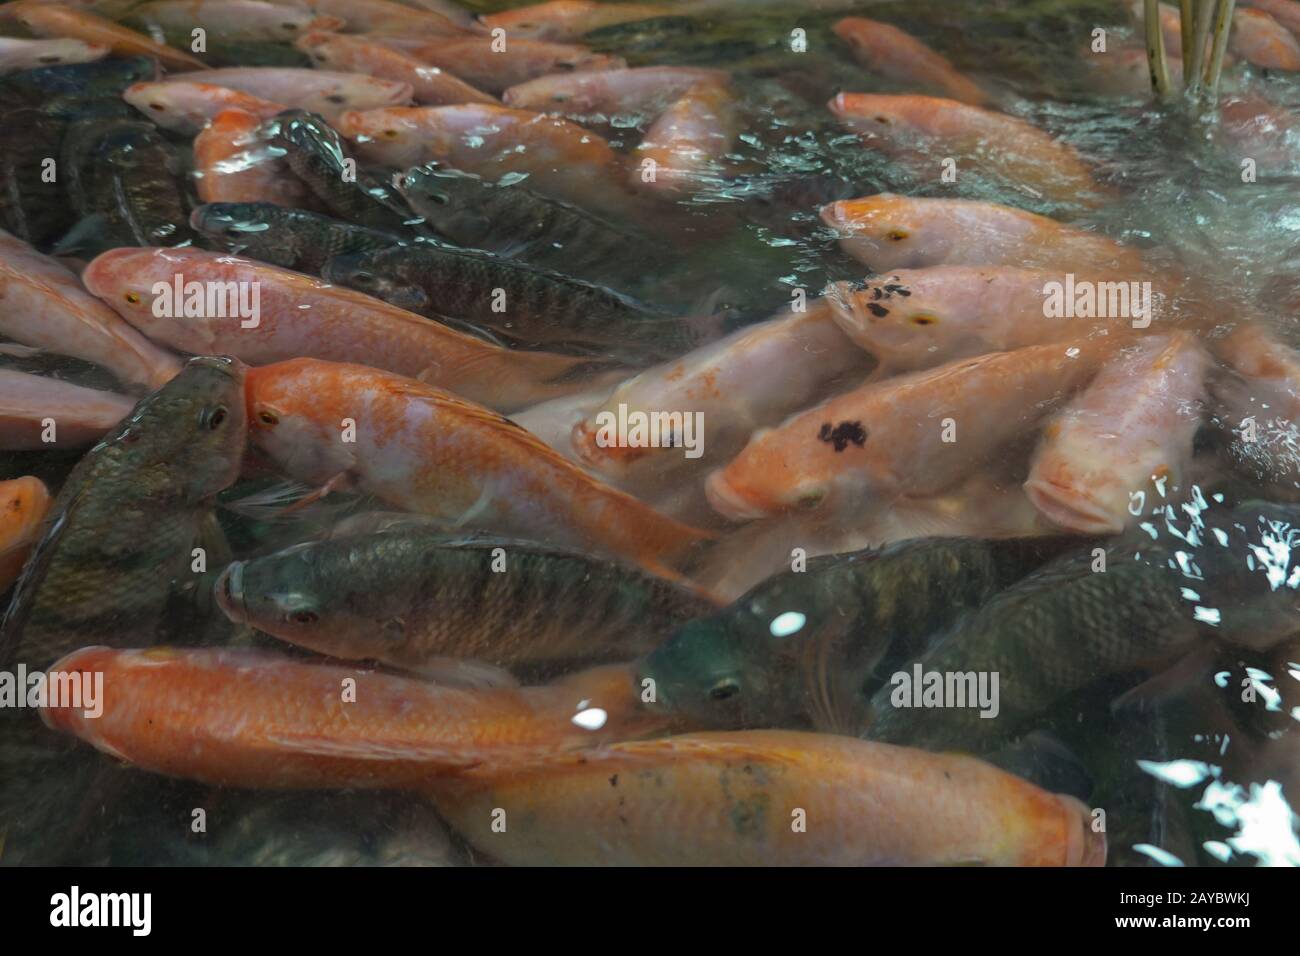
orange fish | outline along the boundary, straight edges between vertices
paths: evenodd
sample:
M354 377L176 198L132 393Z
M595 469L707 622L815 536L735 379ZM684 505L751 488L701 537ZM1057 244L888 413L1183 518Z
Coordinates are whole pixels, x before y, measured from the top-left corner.
M54 4L20 2L5 5L0 11L0 15L14 18L35 35L47 37L65 37L109 46L114 54L121 56L145 55L155 57L171 70L199 70L208 68L204 62L189 54L153 40L146 36L90 12Z
M1289 425L1291 429L1300 428L1300 351L1287 345L1261 324L1242 325L1214 346L1215 354L1239 376L1239 380L1227 379L1216 384L1216 394L1225 406L1230 425L1238 429L1246 419L1255 419L1258 423L1273 422Z
M329 488L355 487L406 510L435 515L459 525L597 550L636 561L653 572L673 577L664 565L707 535L663 516L628 495L600 483L508 419L440 389L363 366L300 359L252 369L247 386L247 405L253 444L294 477ZM348 421L355 427L342 441Z
M831 203L821 209L822 222L839 232L842 249L877 272L940 265L1003 265L1078 272L1109 269L1137 275L1142 270L1142 254L1102 235L1065 225L1050 218L1000 204L975 200L915 197L885 193Z
M1263 68L1287 71L1300 71L1300 41L1285 27L1264 10L1238 8L1234 13L1229 46L1235 54L1253 65Z
M1034 346L955 361L934 369L870 383L792 417L776 428L757 432L739 456L708 479L705 490L715 510L733 520L747 520L785 511L827 509L829 513L853 514L873 499L936 494L966 477L998 453L1000 447L1031 429L1051 404L1089 379L1112 346L1096 340Z
M991 99L981 88L954 68L948 60L908 33L888 24L860 17L847 17L834 24L834 33L850 45L856 59L865 66L907 85L920 85L934 90L944 96L976 106L988 106Z
M128 247L104 252L87 266L81 278L87 289L149 337L192 354L228 354L257 365L303 356L340 361L355 361L420 378L495 407L514 410L581 388L580 374L592 364L584 358L543 352L508 350L368 296L309 276L236 256L185 247L169 249ZM183 283L211 283L203 289L247 289L246 316L224 297L209 310L206 299L176 317L187 296ZM157 282L166 288L170 306L154 312ZM257 316L251 315L253 289L257 295ZM179 298L174 291L177 280L183 282Z
M828 104L832 112L861 136L865 144L918 163L929 163L936 179L940 176L939 158L952 157L960 164L970 161L999 175L1010 183L1058 202L1096 203L1100 192L1088 166L1072 147L1023 120L953 100L916 95L892 95L841 93Z
M653 118L696 85L703 82L726 84L728 75L725 71L705 68L670 66L649 66L629 69L615 68L546 75L507 89L503 96L504 103L515 108L554 112L581 116L598 113L645 114Z
M52 499L46 486L40 479L30 476L0 482L0 592L6 590L18 576L30 550L42 533L44 519Z
M264 120L269 119L288 108L283 104L262 99L247 93L214 84L187 81L143 82L134 84L123 93L123 99L160 126L179 133L194 134L201 130L223 110L238 109Z
M163 647L140 650L89 647L75 651L50 667L49 674L82 674L86 685L102 674L102 695L98 701L46 708L41 713L47 726L77 737L109 755L149 771L226 786L290 789L420 786L439 774L460 772L484 763L500 766L557 751L587 747L612 739L635 737L665 724L664 718L643 709L628 666L602 667L545 687L464 688L344 666L302 662L264 651L232 648L184 649ZM103 711L90 717L87 703Z
M1024 489L1041 513L1061 527L1086 534L1115 534L1151 513L1149 507L1177 494L1191 464L1194 436L1199 427L1209 357L1192 335L1181 333L1147 337L1103 367L1091 384L1046 425Z
M632 185L650 193L672 198L699 188L707 177L719 177L721 160L734 144L737 131L733 97L726 84L707 80L693 86L664 111L650 128L636 150L631 178Z
M1295 0L1240 0L1246 6L1256 8L1265 12L1295 35L1300 35L1300 3Z
M518 865L843 865L936 865L1101 866L1106 858L1105 836L1093 830L1091 812L1074 798L1050 793L974 758L939 754L829 734L760 730L725 733L699 733L610 746L538 760L537 766L482 766L459 778L436 783L431 791L441 815L475 847L506 863Z
M626 68L626 61L619 57L594 52L584 46L525 39L511 36L503 48L490 37L435 38L379 35L372 38L427 63L452 72L483 90L498 94L510 87L544 76L560 76L589 71L611 71Z
M501 28L507 31L507 35L552 40L571 40L597 29L622 23L674 15L676 11L671 7L634 3L600 3L589 0L551 0L482 17L484 25L490 29Z
M451 73L425 63L376 40L315 30L297 39L295 46L323 68L364 74L411 85L415 102L427 105L441 105L463 103L496 103L495 99Z
M403 169L433 160L495 181L509 173L526 173L531 188L585 207L593 203L619 210L630 193L622 182L624 159L599 135L568 121L543 114L488 104L466 104L437 107L376 109L343 113L336 128L357 143L357 151L364 159Z
M227 109L218 114L194 139L194 171L197 191L203 203L226 202L266 202L293 207L307 206L308 194L302 183L293 176L286 163L257 135L262 121L258 117L238 109Z

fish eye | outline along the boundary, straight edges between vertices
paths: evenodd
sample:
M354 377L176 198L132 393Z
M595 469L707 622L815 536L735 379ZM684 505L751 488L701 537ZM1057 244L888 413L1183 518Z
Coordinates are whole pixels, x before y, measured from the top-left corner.
M228 409L224 406L218 406L212 409L204 410L202 423L211 430L216 430L222 426L228 417Z
M162 112L166 111L166 106L163 104L154 102L148 104L150 109L155 111Z
M883 124L888 125L890 121L888 118L882 115L877 115L875 118L876 121Z
M938 318L932 315L922 313L914 315L909 319L914 325L921 326L926 326L938 324Z
M825 498L825 491L816 490L802 493L795 501L798 507L810 510L817 508Z
M392 139L396 139L400 133L395 129L386 129L381 132L381 135L387 138Z
M347 102L346 97L340 94L332 94L325 97L326 100L337 105L342 105Z
M138 304L141 300L140 294L133 292L127 292L124 297L127 302L131 304Z
M316 613L309 610L299 610L294 612L290 615L290 619L293 623L305 625L314 623L320 619Z
M279 418L275 414L268 410L263 410L258 413L258 419L263 425L274 426L279 424Z
M905 240L909 234L903 230L896 229L890 231L886 234L886 238L894 242L899 242Z
M718 701L726 700L739 694L740 688L738 684L734 679L728 678L724 678L712 687L709 692L710 699Z
M439 205L444 205L449 202L449 198L447 194L438 192L431 192L428 197L435 203Z

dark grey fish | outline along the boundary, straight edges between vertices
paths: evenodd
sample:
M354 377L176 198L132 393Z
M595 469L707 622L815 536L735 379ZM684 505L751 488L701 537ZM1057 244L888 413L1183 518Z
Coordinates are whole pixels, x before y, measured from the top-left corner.
M335 255L372 251L403 244L408 241L399 234L356 225L315 213L269 203L213 203L197 207L190 215L190 227L228 251L249 256L274 265L309 273L319 273L324 263Z
M65 122L36 109L23 109L6 113L0 121L0 224L5 230L42 250L66 232L74 220L59 181L57 163L66 126Z
M334 215L346 221L371 228L409 234L418 218L406 208L400 196L382 180L353 165L337 132L320 115L301 110L289 110L279 114L264 125L263 131L274 150L282 152L291 170L325 206Z
M211 518L211 503L219 491L234 481L240 468L246 428L243 409L243 367L227 358L192 359L177 377L143 400L111 436L91 450L75 468L51 507L44 535L26 564L0 628L0 667L45 670L72 650L91 644L142 648L165 638L182 642L190 637L187 627L174 634L178 596L199 590L192 551ZM104 794L98 786L122 774L95 754L44 727L35 709L4 708L0 713L0 831L7 834L0 862L54 862L64 857L90 820L86 813Z
M545 196L519 184L502 186L473 175L431 164L409 169L393 181L414 212L441 235L457 245L489 251L578 276L612 274L611 261L632 259L644 273L663 263L662 242L656 243L638 231L615 225L583 209Z
M660 703L707 726L731 729L817 725L843 731L859 725L867 703L863 692L899 662L920 654L933 634L1041 564L1067 544L1065 539L1044 538L991 541L963 538L922 538L875 549L810 559L805 570L775 574L716 615L687 624L645 661L640 676L654 679Z
M228 617L295 644L342 659L373 660L416 672L445 658L472 659L503 667L526 667L534 675L554 675L566 665L627 661L649 650L684 621L714 611L713 603L680 585L610 561L532 542L482 537L451 537L424 523L414 522L373 533L350 535L294 546L278 553L232 564L217 583L217 599Z
M603 350L639 348L658 357L682 353L697 343L697 334L685 324L606 287L482 252L424 245L336 257L321 270L325 279L380 298L402 308L432 317L447 317L526 345L571 345Z
M149 57L132 57L123 59L112 58L88 63L58 65L17 72L0 79L0 102L44 108L51 104L65 106L72 102L100 98L120 98L122 92L134 83L155 79L158 73L157 61Z

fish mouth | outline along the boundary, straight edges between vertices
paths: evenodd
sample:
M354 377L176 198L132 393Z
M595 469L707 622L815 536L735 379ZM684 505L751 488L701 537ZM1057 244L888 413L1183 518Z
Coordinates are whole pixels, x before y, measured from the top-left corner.
M705 484L706 497L711 507L721 515L733 521L746 521L766 517L767 511L742 496L727 479L722 471L716 471L710 475Z
M1106 535L1123 532L1124 525L1122 520L1093 500L1072 489L1060 486L1040 478L1032 478L1023 485L1026 493L1037 510L1055 524L1063 528L1087 534Z
M247 623L248 617L242 585L244 562L234 561L222 572L214 586L214 593L217 604L232 623Z

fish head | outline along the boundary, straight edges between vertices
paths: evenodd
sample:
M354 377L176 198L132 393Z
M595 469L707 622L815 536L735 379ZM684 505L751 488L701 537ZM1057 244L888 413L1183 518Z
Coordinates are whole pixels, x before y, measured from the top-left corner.
M329 259L322 268L321 275L327 282L356 290L408 311L419 312L431 306L429 297L419 283L405 280L400 267L401 259L382 259L375 253L344 253Z
M476 201L491 187L476 176L455 170L438 168L434 163L424 166L414 167L396 178L397 190L432 228L455 241L470 243L485 236L491 229L491 220Z
M109 454L130 465L133 473L144 475L160 496L177 495L187 503L204 503L235 481L240 470L246 437L244 406L244 366L236 359L216 355L192 358L175 377L138 404L133 411L105 440Z
M823 222L838 233L846 249L856 258L877 272L926 266L943 261L951 245L951 233L943 228L935 229L927 217L922 216L915 200L890 194L880 194L860 199L841 200L824 206L819 213Z
M187 251L158 248L123 247L103 252L86 266L81 277L84 287L133 326L152 338L193 354L205 354L214 351L215 341L211 327L216 320L187 314L174 299L174 276L184 273L187 260Z
M667 710L703 727L735 729L769 726L780 723L790 708L787 703L789 695L781 690L785 679L771 641L764 635L762 621L740 606L709 618L688 622L645 659L639 667L638 683L653 679L656 698Z
M340 441L340 422L322 411L322 405L343 386L330 377L335 364L311 359L296 359L250 369L246 377L245 400L250 444L286 473L299 480L321 485L351 470L355 464L353 445Z
M899 370L930 367L955 356L956 339L963 338L950 305L909 285L900 273L858 283L842 281L831 284L824 293L835 322L852 339L873 355L877 360Z
M394 162L407 161L418 162L420 154L425 152L422 143L427 137L420 124L422 110L403 107L343 111L335 125L342 135L360 144L373 145L372 153L377 156L381 155Z
M779 514L820 512L836 500L836 471L825 467L820 455L814 460L790 456L780 447L770 447L761 441L765 431L759 431L741 455L727 466L712 473L705 482L706 498L715 511L733 521L749 521ZM819 426L819 436L829 427L841 429L827 439L838 438L844 432L845 442L836 446L847 449L857 435L844 431L842 426Z
M328 575L311 541L270 555L247 561L233 561L221 574L214 587L216 603L231 622L251 625L261 631L302 647L345 659L371 656L366 641L381 637L382 628L372 619L368 620L342 612L348 601L346 576Z

